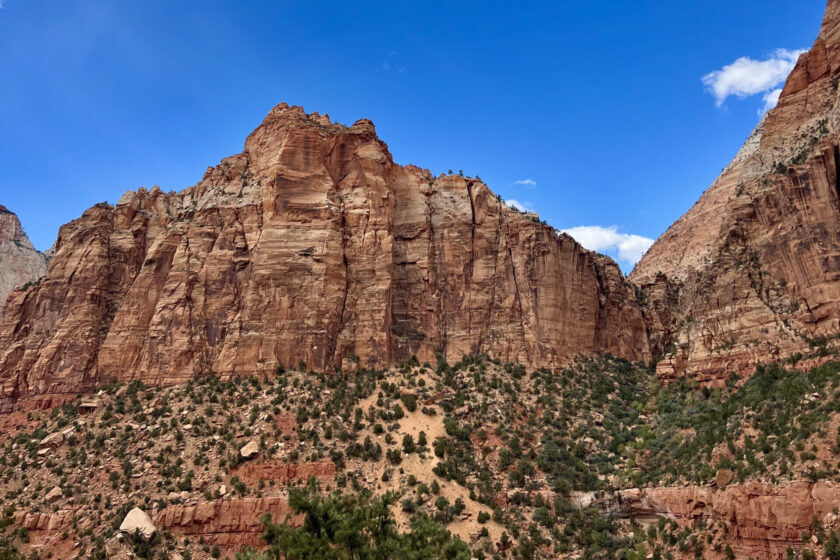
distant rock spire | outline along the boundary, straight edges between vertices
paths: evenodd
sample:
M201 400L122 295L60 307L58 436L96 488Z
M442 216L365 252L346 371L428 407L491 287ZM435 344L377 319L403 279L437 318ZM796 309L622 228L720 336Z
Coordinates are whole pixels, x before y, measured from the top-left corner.
M46 260L43 254L36 250L23 231L18 217L4 206L0 205L0 314L1 316L9 293L13 290L41 278L46 272Z

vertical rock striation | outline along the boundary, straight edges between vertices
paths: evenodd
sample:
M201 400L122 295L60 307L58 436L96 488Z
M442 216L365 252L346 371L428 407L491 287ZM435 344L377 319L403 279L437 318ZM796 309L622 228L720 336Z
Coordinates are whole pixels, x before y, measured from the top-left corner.
M660 237L629 276L642 289L649 310L656 310L657 321L648 323L651 339L666 341L657 371L664 377L689 375L709 384L720 384L730 373L749 374L757 363L784 358L809 347L810 340L840 332L840 200L838 196L838 147L840 140L840 0L829 0L820 34L809 52L800 57L783 90L777 107L767 114L738 155L695 205Z
M349 127L331 123L328 117L280 104L246 140L244 151L209 169L199 183L179 193L164 193L158 188L126 193L115 206L97 205L60 230L49 272L37 288L13 293L0 326L0 381L6 405L25 395L76 393L106 379L141 379L150 383L178 383L200 374L241 375L304 361L310 369L331 369L350 356L371 368L410 358L433 361L438 354L453 362L468 353L488 352L493 356L534 366L557 366L577 353L606 351L635 360L649 359L645 325L633 291L613 261L582 249L574 240L509 207L479 180L455 176L435 177L416 166L397 166L369 120L361 120Z
M604 515L615 518L628 518L643 523L654 523L661 517L677 521L682 526L695 527L701 519L707 527L722 526L727 527L722 540L733 548L737 558L783 559L787 557L787 549L800 550L811 541L803 541L802 535L808 533L816 521L822 523L827 533L835 529L839 521L836 513L838 489L837 483L825 481L815 482L793 481L770 485L754 482L730 485L725 488L700 486L654 487L622 490L598 499L593 493L574 493L573 501L582 506L596 506Z

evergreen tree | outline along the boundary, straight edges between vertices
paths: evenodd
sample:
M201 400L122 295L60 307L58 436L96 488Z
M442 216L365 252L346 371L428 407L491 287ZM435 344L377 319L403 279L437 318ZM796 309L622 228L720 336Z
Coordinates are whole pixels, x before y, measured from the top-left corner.
M402 534L397 531L395 520L389 508L398 498L393 492L373 499L367 491L352 495L335 492L323 497L313 481L305 488L290 489L289 504L296 514L305 514L302 527L293 527L280 523L274 524L267 514L262 520L266 530L263 537L269 545L268 558L294 560L385 560L391 558L411 560L470 560L471 553L467 544L451 534L444 526L423 515L417 515L411 520L411 532Z

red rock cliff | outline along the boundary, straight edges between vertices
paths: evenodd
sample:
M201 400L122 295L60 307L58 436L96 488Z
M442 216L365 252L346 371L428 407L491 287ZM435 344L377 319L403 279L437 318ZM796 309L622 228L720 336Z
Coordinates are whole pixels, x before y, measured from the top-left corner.
M722 490L706 487L674 487L635 489L619 492L617 501L611 503L611 514L624 514L641 521L654 521L660 516L674 519L685 525L692 525L701 518L709 525L713 524L727 527L726 542L730 543L737 558L783 559L789 547L797 551L804 545L802 535L810 530L815 519L824 523L827 531L835 530L838 516L833 513L837 506L838 486L830 481L813 483L800 481L771 485L749 483L730 486Z
M649 359L645 327L632 290L613 261L582 249L574 240L506 206L479 180L453 176L432 177L426 170L395 164L370 121L360 120L349 128L281 103L246 140L244 151L209 169L200 183L179 193L164 193L158 188L125 193L116 206L97 205L61 229L47 275L38 287L12 294L0 328L0 380L6 405L22 395L74 393L105 379L140 379L152 383L177 383L201 373L240 375L305 361L308 368L329 369L356 355L364 366L381 366L414 356L431 362L438 351L451 361L477 351L534 366L554 366L581 352L607 351L635 360Z
M629 277L646 292L646 316L652 316L651 339L666 342L658 371L664 377L687 374L717 385L732 372L748 375L759 362L780 359L808 347L808 340L840 330L840 199L838 195L838 148L840 144L840 0L829 1L821 31L811 50L800 57L784 88L778 106L767 115L733 161L693 207L654 244Z

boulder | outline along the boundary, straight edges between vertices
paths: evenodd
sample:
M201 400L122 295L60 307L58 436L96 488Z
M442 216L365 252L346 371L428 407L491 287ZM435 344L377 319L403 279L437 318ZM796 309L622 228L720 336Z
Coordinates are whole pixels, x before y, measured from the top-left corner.
M46 494L45 499L48 503L54 503L62 497L63 493L61 489L58 486L54 487Z
M59 447L64 439L64 435L60 432L56 432L45 437L39 442L39 447L43 448L48 447L52 448Z
M107 558L115 558L119 553L123 547L123 538L121 534L117 534L105 543L105 551Z
M259 453L259 445L253 439L240 449L240 454L242 458L246 459L250 459L255 456Z
M133 508L126 516L118 529L122 532L131 535L138 533L146 540L151 539L156 531L156 528L150 517L142 510L138 508Z
M97 409L100 405L99 399L95 398L90 398L81 401L79 405L78 409L80 413L88 413L92 412Z

